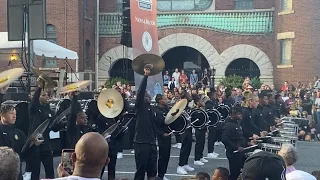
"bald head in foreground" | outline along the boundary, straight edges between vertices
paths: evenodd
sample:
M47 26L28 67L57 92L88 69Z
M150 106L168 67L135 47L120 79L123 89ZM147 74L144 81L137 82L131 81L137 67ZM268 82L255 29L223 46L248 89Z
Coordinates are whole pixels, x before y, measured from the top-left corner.
M109 149L108 144L104 137L97 133L91 132L85 134L80 138L75 147L75 153L72 154L72 160L74 164L74 171L72 175L68 177L59 179L60 180L65 180L72 179L72 176L75 176L85 178L96 178L100 179L101 171L103 167L107 165L109 161L108 154ZM65 175L58 174L60 177Z

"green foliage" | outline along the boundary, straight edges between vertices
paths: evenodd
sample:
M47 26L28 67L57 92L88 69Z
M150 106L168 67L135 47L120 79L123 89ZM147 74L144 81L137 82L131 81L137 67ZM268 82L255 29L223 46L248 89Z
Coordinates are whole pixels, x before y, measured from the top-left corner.
M260 88L263 83L258 77L255 77L251 79L251 84L254 89L260 89Z
M242 88L242 85L244 81L244 78L241 76L235 75L231 75L226 77L222 79L221 78L220 84L225 86L226 87L238 88Z
M127 84L126 85L130 82L128 80L120 77L111 77L113 78L109 78L105 83L105 87L110 88L114 85L116 85L116 83L120 81L122 85L123 84Z
M230 88L228 87L237 88L242 88L242 85L244 81L244 78L241 76L235 75L231 75L224 78L220 81L220 84L225 85L223 86ZM251 86L255 89L259 89L263 83L258 77L255 77L251 79Z

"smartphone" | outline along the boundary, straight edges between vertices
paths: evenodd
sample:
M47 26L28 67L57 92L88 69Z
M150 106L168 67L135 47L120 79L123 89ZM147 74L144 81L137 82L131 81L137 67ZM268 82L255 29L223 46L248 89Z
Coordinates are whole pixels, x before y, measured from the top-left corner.
M72 154L75 152L74 149L64 149L62 150L61 163L65 171L72 175L74 167L74 165L72 159Z

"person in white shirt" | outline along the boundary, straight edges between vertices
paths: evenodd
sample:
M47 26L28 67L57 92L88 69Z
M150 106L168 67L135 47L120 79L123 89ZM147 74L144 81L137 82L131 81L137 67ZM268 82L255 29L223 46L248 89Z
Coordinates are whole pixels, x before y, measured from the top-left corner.
M178 69L175 69L175 71L172 75L172 76L175 80L177 86L175 87L178 88L179 88L179 85L180 73Z
M75 149L75 153L72 154L72 160L74 164L74 170L72 175L68 174L63 168L60 163L57 170L60 178L55 179L58 180L100 180L101 171L109 162L108 154L109 150L108 144L104 137L97 133L91 132L83 135L79 140L76 145Z
M317 180L314 176L306 172L298 170L291 172L286 175L286 179L289 180Z

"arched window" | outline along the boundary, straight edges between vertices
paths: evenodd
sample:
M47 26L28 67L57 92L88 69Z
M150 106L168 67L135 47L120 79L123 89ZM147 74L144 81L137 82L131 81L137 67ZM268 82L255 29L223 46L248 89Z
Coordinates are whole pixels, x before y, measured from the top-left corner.
M90 67L90 41L88 40L86 40L85 45L84 61L84 67L85 69L89 69Z
M157 0L157 6L159 11L199 11L208 9L211 5L213 1L214 0Z
M47 32L47 41L51 42L52 43L57 44L57 37L56 28L55 26L51 24L47 24L46 28ZM44 58L43 63L43 67L48 68L56 68L57 66L57 61L53 59L48 58Z

